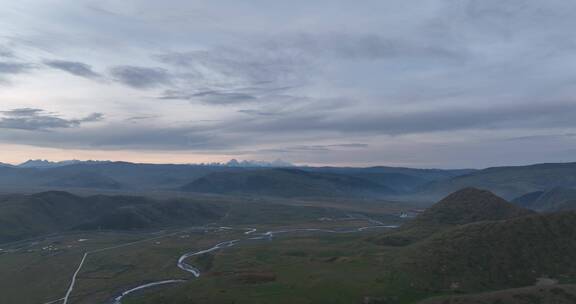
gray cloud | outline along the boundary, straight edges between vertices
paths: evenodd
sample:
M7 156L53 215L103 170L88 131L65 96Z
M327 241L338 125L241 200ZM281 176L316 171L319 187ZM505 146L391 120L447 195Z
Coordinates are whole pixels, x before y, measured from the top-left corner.
M142 115L140 116L133 116L126 119L126 121L131 122L136 122L146 120L151 120L159 118L161 116L155 115Z
M576 71L576 39L571 28L576 27L576 2L561 0L433 0L415 4L399 0L366 0L360 5L346 0L270 2L251 1L195 2L177 0L166 2L143 0L126 5L106 1L91 3L88 9L71 0L62 0L58 7L40 3L6 4L6 10L34 18L16 18L0 13L10 28L0 28L0 45L10 46L0 50L0 81L38 70L22 79L31 82L9 88L10 107L63 108L73 103L80 108L109 113L115 120L85 128L75 128L83 119L69 119L34 109L2 114L3 125L36 127L26 119L53 126L46 138L29 134L23 139L19 133L42 133L3 129L3 134L12 133L12 142L70 147L133 148L191 150L221 149L219 153L255 153L272 158L274 153L286 153L310 162L375 162L407 159L416 163L433 154L438 163L451 164L456 153L467 152L471 159L487 163L481 148L507 145L511 161L530 148L535 158L547 159L554 149L565 151L574 143L572 137L552 138L545 134L570 134L576 131L574 102ZM111 67L104 76L124 85L104 90L88 82L68 91L63 83L56 97L52 89L62 84L36 67L46 58L77 58L79 62L52 62L51 67L82 77L94 77L95 70L81 62L89 62L98 67ZM159 119L135 118L143 113L159 114ZM325 145L326 141L351 143L349 147ZM35 102L31 94L52 99ZM550 148L544 146L530 143L550 142ZM7 44L3 37L16 37ZM212 122L198 124L203 118ZM417 137L418 143L406 143Z
M351 143L347 144L337 144L329 145L330 147L334 147L351 148L368 148L369 146L368 144L354 143Z
M60 60L45 60L44 64L52 68L64 71L76 76L94 79L102 77L101 75L95 72L90 65L80 62Z
M270 116L281 115L281 113L277 112L261 110L251 109L245 109L241 110L238 110L238 113L242 113L247 115L256 116Z
M469 53L463 48L447 44L442 41L431 41L423 39L389 38L374 34L354 33L324 33L312 34L303 32L294 34L284 34L253 39L239 45L210 47L206 49L186 52L171 52L153 56L162 63L184 72L183 85L172 89L162 98L192 100L202 97L207 104L223 105L240 103L253 100L259 97L266 99L272 95L309 85L317 78L330 77L325 73L331 73L331 65L360 60L371 61L404 59L405 60L436 60L446 64L462 63ZM187 83L185 77L192 77Z
M3 74L21 74L27 72L33 68L34 67L30 64L24 63L4 62L0 62L0 75Z
M31 72L35 67L33 64L17 62L6 62L0 61L0 84L10 84L10 77L21 74L25 74Z
M533 140L542 141L558 139L571 139L576 138L576 133L564 133L560 134L555 134L533 135L516 137L506 138L503 140L510 141L535 141Z
M102 121L104 118L104 114L100 113L93 113L81 119L77 120L80 123L93 122Z
M293 154L320 153L327 152L346 151L364 149L369 147L369 144L353 143L345 144L338 144L316 145L300 145L284 147L269 149L262 149L255 152L260 153L264 153L262 154L271 153Z
M153 88L165 85L170 84L171 78L167 70L160 68L156 68L132 66L116 66L111 69L110 72L115 79L125 85L135 88L142 89Z
M14 58L15 56L14 52L8 48L3 46L0 46L0 57L9 58Z
M371 113L351 113L339 111L310 111L294 112L280 116L266 117L256 120L239 120L234 124L234 129L248 132L265 133L322 132L368 134L402 135L407 134L478 129L517 129L569 127L576 127L576 102L550 102L548 103L539 103L523 104L521 108L517 106L483 107L449 107L400 113L389 112Z
M4 116L19 117L26 117L39 115L40 113L44 112L43 110L34 108L21 108L17 109L13 109L8 111L1 111L0 114L1 112Z
M267 83L274 83L291 81L295 81L296 76L302 76L301 71L306 69L305 59L293 54L279 50L256 48L249 46L244 49L241 47L220 47L199 51L193 51L181 53L170 53L157 55L156 58L162 62L177 67L186 67L197 73L202 77L229 84L256 85L261 85Z
M235 92L227 92L219 91L215 90L203 91L196 93L189 94L185 92L181 92L174 90L168 90L158 99L165 99L169 100L172 99L193 101L197 101L208 104L215 105L225 105L254 102L258 100L258 97L247 93Z
M115 123L89 128L65 128L55 129L50 132L25 132L21 129L8 129L0 133L0 142L5 142L38 146L43 147L52 147L57 146L61 148L78 149L123 150L132 149L154 151L195 151L202 152L232 150L242 142L249 142L245 139L236 138L213 132L208 129L195 126L185 126L171 127L155 125L151 125L147 122L143 124L135 124L131 122L125 123Z
M207 104L222 105L227 105L249 102L259 99L264 99L269 96L301 86L306 83L311 72L312 65L308 63L306 58L292 53L288 50L284 51L276 49L264 48L250 44L241 46L227 47L214 47L204 50L185 52L174 52L156 55L156 59L174 69L181 71L178 81L171 90L171 94L165 94L168 98L192 100L198 100Z
M5 129L12 129L34 131L42 131L54 129L69 128L74 128L78 127L84 123L100 121L103 119L103 114L99 113L94 113L80 119L64 119L53 113L46 112L42 109L28 108L22 108L0 112L4 116L0 118L0 128Z
M302 57L307 57L309 61L313 61L330 57L340 60L346 59L359 60L369 60L390 59L402 57L429 57L451 59L461 59L466 56L465 50L437 41L432 41L424 39L411 39L407 37L387 37L377 34L355 33L334 33L321 34L301 33L272 38L260 42L261 47L275 51L282 51L291 50L291 53L298 54Z

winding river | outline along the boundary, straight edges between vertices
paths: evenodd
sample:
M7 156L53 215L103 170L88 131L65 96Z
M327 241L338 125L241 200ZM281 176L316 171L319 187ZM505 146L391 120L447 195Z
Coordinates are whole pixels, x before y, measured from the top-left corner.
M328 233L344 234L351 233L356 233L371 229L394 228L399 227L392 225L386 225L382 222L367 218L361 218L374 225L348 229L344 228L340 229L304 228L300 228L272 231L268 231L261 233L257 233L257 228L237 228L243 230L247 230L243 233L248 237L221 242L210 248L186 253L179 257L177 267L182 270L191 274L196 278L201 277L201 272L198 268L185 262L191 257L205 254L234 246L244 242L259 240L271 240L276 236L280 234L297 233L307 232ZM109 302L113 304L121 304L123 299L130 295L144 290L149 288L172 284L177 284L186 282L189 280L180 280L174 279L144 284L130 289L123 292ZM219 230L236 230L236 228L228 227L219 227Z

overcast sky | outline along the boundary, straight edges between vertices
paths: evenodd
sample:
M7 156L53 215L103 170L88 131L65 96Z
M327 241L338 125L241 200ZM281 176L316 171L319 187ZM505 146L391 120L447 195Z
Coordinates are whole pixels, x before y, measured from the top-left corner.
M364 166L381 165L454 168L570 161L576 160L576 1L566 0L365 0L361 1L317 0L272 1L268 0L17 0L0 0L0 161L16 163L29 158L70 159L104 159L167 163L181 163L246 159L271 160L279 158L299 164Z

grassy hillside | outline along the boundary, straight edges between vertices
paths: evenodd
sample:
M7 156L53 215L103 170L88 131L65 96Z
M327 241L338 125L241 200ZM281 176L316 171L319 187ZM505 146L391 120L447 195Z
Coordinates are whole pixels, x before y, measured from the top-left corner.
M428 304L499 303L574 303L570 292L559 288L517 290L513 289L539 284L572 283L576 281L576 263L572 258L576 253L576 212L567 212L540 214L516 207L486 191L465 189L449 196L398 230L370 240L382 245L385 251L398 248L391 266L391 274L399 286L410 286L415 293L422 292L431 294L470 294L498 290L505 291L474 296L449 296L423 302Z
M534 212L514 205L488 191L474 188L466 188L449 195L419 215L413 220L408 222L396 231L373 240L375 242L384 245L403 246L423 239L435 233L461 225L482 221L509 219L533 214Z
M383 245L394 245L401 235L412 240L404 243L403 253L395 266L406 277L410 285L420 289L438 292L471 292L528 286L535 284L539 278L551 277L555 280L569 282L576 277L576 262L571 258L576 252L576 213L571 212L547 214L538 214L514 205L486 191L471 188L467 188L450 195L395 232L383 236L375 241Z
M379 201L376 207L363 201L351 206L347 202L340 205L309 201L305 202L275 199L243 199L215 196L190 197L154 199L138 196L100 195L80 196L61 191L51 191L29 195L17 194L0 196L0 244L42 235L79 230L145 230L171 227L198 226L213 223L224 225L287 225L305 221L316 221L320 218L342 218L351 213L361 216L368 214L374 218L385 219L395 222L401 220L391 213L397 213L397 205Z
M532 212L512 204L488 191L474 188L466 188L459 191L452 193L417 217L407 226L435 224L459 225L489 220L503 220L531 214Z
M576 278L576 261L572 258L576 252L576 213L569 212L555 214L535 215L502 221L492 221L469 224L436 234L422 242L415 244L406 255L403 266L413 279L413 283L421 288L427 288L441 290L456 290L466 292L501 289L534 285L541 278L549 277L561 281L569 281Z
M270 169L229 173L214 173L198 179L182 187L183 191L225 194L256 195L287 197L325 197L378 196L395 193L392 189L365 179L339 174L310 172L297 169Z
M436 198L440 198L450 193L466 187L476 187L489 190L507 199L512 199L531 192L540 191L546 191L556 187L576 187L576 163L559 163L557 164L541 164L528 166L508 167L499 167L482 170L447 180L440 181L432 183L421 189L420 193L423 197Z
M539 191L528 193L512 201L520 206L542 212L550 212L559 211L576 210L576 189L572 188L556 187L547 191Z
M389 167L377 166L379 167L359 168L318 167L316 168L302 168L300 169L312 172L340 174L352 176L365 179L388 187L393 189L399 193L410 193L431 182L450 179L454 177L472 173L477 170L468 169L452 170L426 169L420 169L396 167Z
M537 286L509 289L500 291L490 292L472 295L467 295L448 297L441 297L429 299L421 302L418 304L571 304L576 303L576 285L554 285L552 286Z
M77 229L115 229L124 230L157 228L166 226L203 224L222 218L228 209L226 205L175 200L159 201L133 196L107 196L103 195L84 197L73 195L66 192L53 191L30 195L9 195L0 197L0 243L19 240L40 235Z

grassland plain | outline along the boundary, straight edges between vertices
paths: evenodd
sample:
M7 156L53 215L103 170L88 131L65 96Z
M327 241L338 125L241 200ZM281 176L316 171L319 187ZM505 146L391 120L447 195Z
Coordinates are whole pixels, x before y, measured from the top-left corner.
M180 303L325 303L412 303L424 298L443 293L433 293L414 290L406 283L405 278L395 271L393 265L403 251L399 248L391 247L384 248L362 239L383 232L366 232L361 238L357 235L323 235L319 234L282 237L271 242L257 243L250 243L210 254L206 275L199 280L176 287L130 297L123 302L127 304ZM199 257L191 262L196 265L206 265L206 257Z
M137 234L131 233L91 232L93 233L76 233L50 237L43 239L37 239L30 242L23 242L3 248L3 252L0 256L0 284L2 291L0 297L1 303L41 303L62 298L68 286L70 277L77 267L85 251L115 246L157 236L156 234L141 233Z
M76 269L84 252L91 252L79 274L77 283L70 299L72 303L103 303L123 291L142 284L169 279L193 279L193 277L177 268L176 263L179 257L186 252L208 248L222 241L244 237L245 229L236 230L220 229L214 225L210 231L181 229L150 232L115 233L111 232L88 232L49 237L28 242L21 242L6 248L0 256L0 281L2 292L0 299L4 303L44 303L61 298L65 294L71 275ZM323 228L338 227L343 228L367 225L366 220L349 218L342 216L341 220L314 220L287 218L293 222L281 227L277 225L259 225L249 226L262 231L308 227ZM211 263L212 256L208 255L195 262L202 266ZM199 280L191 280L191 284L204 280L204 276ZM103 248L110 248L110 250L98 251Z

